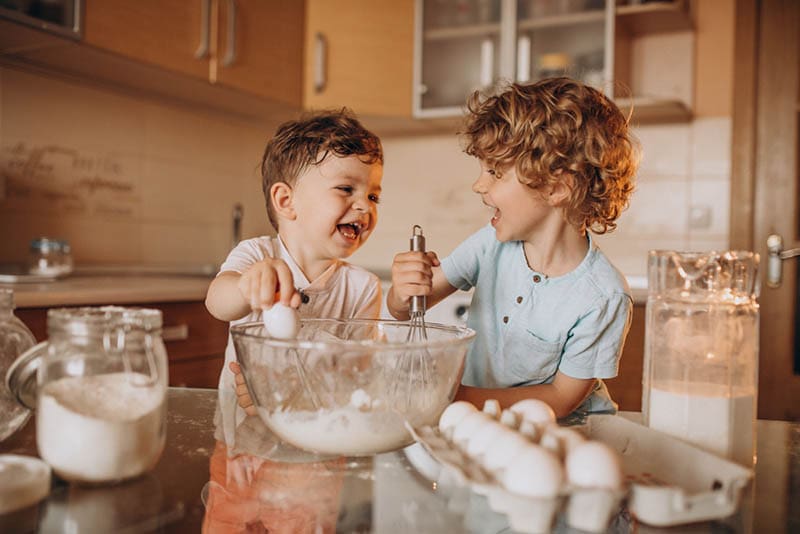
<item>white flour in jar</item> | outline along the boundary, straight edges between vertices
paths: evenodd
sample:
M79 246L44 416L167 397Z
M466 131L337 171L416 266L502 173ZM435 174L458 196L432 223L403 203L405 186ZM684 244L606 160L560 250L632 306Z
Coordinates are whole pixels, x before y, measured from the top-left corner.
M165 396L162 385L137 386L146 383L147 377L137 373L111 373L109 374L62 378L45 385L40 394L36 415L37 421L37 443L40 456L64 479L88 482L107 482L134 477L150 469L157 461L163 449L165 438L163 423Z

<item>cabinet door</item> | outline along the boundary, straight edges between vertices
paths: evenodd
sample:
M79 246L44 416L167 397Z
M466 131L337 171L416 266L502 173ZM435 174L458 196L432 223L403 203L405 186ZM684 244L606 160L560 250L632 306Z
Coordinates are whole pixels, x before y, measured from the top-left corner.
M209 67L207 59L196 59L195 54L201 44L204 7L209 0L86 0L85 12L84 43L140 61L199 78L208 79Z
M302 93L302 78L304 1L260 0L218 0L218 40L211 62L211 81L255 95L299 107Z
M372 0L310 0L307 2L304 107L308 108L351 107L357 114L394 117L410 117L412 100L414 43L414 0L394 0L390 2L376 2Z
M467 96L473 91L490 85L500 77L503 54L501 50L502 24L503 17L507 18L512 14L503 12L501 0L484 0L473 2L462 0L449 1L427 0L422 2L421 31L418 37L421 56L417 70L420 83L416 102L415 115L421 117L460 115Z
M606 0L585 0L578 2L571 0L517 0L517 68L516 79L521 82L534 81L553 76L568 76L602 89L611 78L606 52L607 44L611 41L613 26L609 29L608 21L613 18L613 1L607 10Z

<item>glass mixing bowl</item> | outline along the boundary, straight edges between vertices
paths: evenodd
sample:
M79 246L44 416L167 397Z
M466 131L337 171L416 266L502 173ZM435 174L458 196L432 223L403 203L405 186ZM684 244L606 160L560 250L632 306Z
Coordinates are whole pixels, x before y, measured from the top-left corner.
M277 436L296 447L322 454L361 456L394 450L410 444L413 440L405 425L418 426L436 424L441 413L454 397L463 373L465 354L476 332L464 327L426 324L427 339L421 339L419 327L409 322L357 319L303 319L296 340L282 340L270 337L261 322L237 325L230 328L238 359L260 417Z

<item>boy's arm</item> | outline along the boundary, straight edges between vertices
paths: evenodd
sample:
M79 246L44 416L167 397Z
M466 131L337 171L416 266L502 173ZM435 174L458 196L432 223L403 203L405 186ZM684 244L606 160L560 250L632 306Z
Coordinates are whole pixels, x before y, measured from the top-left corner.
M228 322L239 319L247 315L251 310L250 304L244 297L238 288L238 284L241 277L240 273L233 271L224 271L217 276L211 283L208 290L205 303L207 308L211 315L220 320Z
M503 388L483 388L460 385L455 400L467 401L480 408L486 400L493 399L498 400L502 408L506 409L518 401L529 398L542 400L552 407L557 417L562 418L573 412L591 393L596 383L596 379L575 379L558 370L552 383L526 386Z

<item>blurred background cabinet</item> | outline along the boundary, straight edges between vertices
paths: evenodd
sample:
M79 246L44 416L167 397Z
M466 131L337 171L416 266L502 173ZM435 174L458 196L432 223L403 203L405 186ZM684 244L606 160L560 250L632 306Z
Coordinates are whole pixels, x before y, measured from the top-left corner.
M684 0L653 2L616 2L612 0L417 0L417 16L414 115L419 118L461 116L466 96L475 90L490 86L499 80L534 81L547 77L563 75L579 79L606 92L626 108L633 106L638 119L686 120L690 115L689 102L680 100L668 92L640 95L634 55L638 50L636 40L650 34L689 31L692 27L690 4ZM686 80L681 87L691 87L691 80Z
M412 88L411 77L413 61L414 0L394 0L390 2L376 2L369 0L306 0L304 106L313 109L348 106L361 115L372 115L382 117L411 117Z
M304 2L282 2L278 0L140 0L136 2L121 0L90 0L86 2L84 43L123 56L214 83L218 83L262 97L299 106L301 90L302 34L304 15Z

